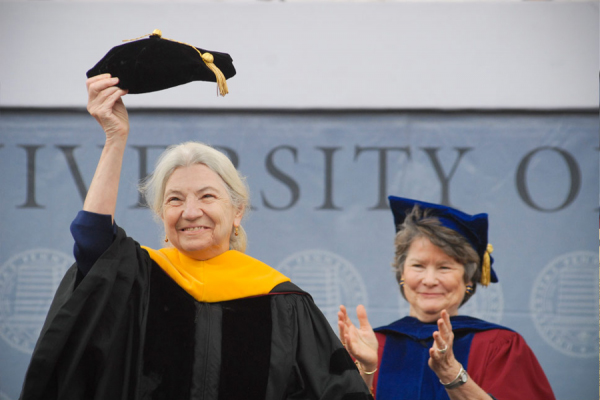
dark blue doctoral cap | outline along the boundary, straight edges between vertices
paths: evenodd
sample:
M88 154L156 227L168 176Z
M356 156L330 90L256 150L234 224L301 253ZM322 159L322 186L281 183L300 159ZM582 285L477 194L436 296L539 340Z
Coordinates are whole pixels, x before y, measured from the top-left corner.
M430 215L438 218L442 225L455 231L462 235L472 246L476 251L480 257L481 262L480 267L482 271L481 276L481 284L487 286L490 282L494 283L499 281L492 267L493 261L491 254L493 247L488 242L488 215L484 213L474 215L470 215L456 209L447 206L420 201L411 199L389 196L390 207L393 213L396 232L399 230L399 226L403 224L407 214L417 205L423 210L429 210Z

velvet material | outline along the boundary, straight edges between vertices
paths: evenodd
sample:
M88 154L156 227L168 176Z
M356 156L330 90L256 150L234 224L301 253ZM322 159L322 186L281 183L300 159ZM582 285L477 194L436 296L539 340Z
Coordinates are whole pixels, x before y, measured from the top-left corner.
M306 292L301 289L296 285L293 283L289 281L285 282L284 282L277 285L271 290L269 294L287 294L294 293L299 294L306 295L312 298L309 293Z
M136 94L157 91L196 81L205 81L216 82L215 74L207 67L196 50L190 46L165 39L153 35L148 38L130 42L114 47L93 67L87 73L87 77L108 73L119 78L119 88L129 90L129 94ZM203 54L207 52L213 55L215 64L221 71L227 80L237 74L229 54L196 48Z
M193 298L185 292L157 265L153 263L150 284L150 299L148 307L148 321L145 335L144 360L142 383L142 399L151 394L151 399L186 399L190 397L190 389L192 377L194 357L195 325L195 310Z
M368 396L368 391L356 369L336 375L329 372L332 354L342 346L324 317L310 297L289 282L282 283L267 295L216 303L197 302L165 273L134 240L130 238L119 227L116 239L96 262L87 275L76 285L76 275L82 275L75 264L68 272L58 290L34 353L23 384L21 400L82 400L93 399L138 400L181 400L202 398L206 400L245 399L298 399L319 398L331 400L342 400L349 394L359 399Z
M347 370L356 369L356 366L352 360L348 352L345 348L341 348L334 351L331 356L330 363L329 372L333 374L340 375Z
M208 260L201 261L186 256L177 249L173 247L156 250L143 246L142 248L147 250L150 256L179 286L200 302L213 303L267 294L278 284L289 281L290 279L266 264L254 258L236 250L229 250Z
M377 380L377 400L409 400L428 399L445 400L449 399L446 391L435 374L428 366L429 355L428 350L433 344L433 333L438 330L436 323L423 323L412 317L406 317L387 326L376 328L374 331L386 334L385 347L381 358ZM457 360L468 370L469 354L473 337L476 332L497 329L511 330L504 327L474 318L463 316L450 317L454 334L453 352Z
M455 231L462 235L472 246L476 251L482 261L488 245L488 215L484 213L474 215L470 215L458 210L444 205L429 203L421 201L393 196L388 197L393 216L396 233L408 214L416 204L422 209L426 209L431 211L433 216L437 217L440 221L442 225ZM494 259L490 256L491 282L498 282L497 276L491 265Z
M50 400L59 398L63 400L99 399L124 400L135 399L142 367L142 348L146 321L145 312L149 294L147 290L151 259L143 257L143 252L120 228L114 242L104 254L104 258L75 286L76 277L79 271L75 264L69 269L58 288L35 348L26 374L20 399L24 400L39 399ZM123 268L114 268L121 260Z
M270 359L272 323L271 314L271 296L266 296L229 301L222 304L222 341L221 356L222 360L219 387L219 400L263 400L265 397L269 373Z
M438 330L436 322L430 323L424 323L413 317L407 316L386 326L375 328L375 332L389 333L393 332L410 337L414 340L427 340L431 339L434 332ZM451 319L452 329L455 334L461 331L473 332L490 330L491 329L501 329L513 331L506 327L468 316L454 316L449 319Z
M363 393L355 392L357 393L353 393L345 394L342 398L342 400L373 400L373 397L370 395L365 394L367 393Z
M389 335L386 341L386 345L380 365L381 371L378 378L377 396L378 400L415 400L424 399L449 400L445 389L439 382L438 378L428 365L429 354L428 350L433 344L433 339L420 341L408 340L404 337L393 335ZM468 370L468 355L473 333L462 335L456 334L453 349L456 359ZM407 368L407 360L411 365ZM402 375L402 379L397 378Z
M469 376L487 393L494 396L498 399L525 400L555 400L555 396L544 372L535 355L522 336L515 332L506 330L493 329L476 333L473 338L469 357Z

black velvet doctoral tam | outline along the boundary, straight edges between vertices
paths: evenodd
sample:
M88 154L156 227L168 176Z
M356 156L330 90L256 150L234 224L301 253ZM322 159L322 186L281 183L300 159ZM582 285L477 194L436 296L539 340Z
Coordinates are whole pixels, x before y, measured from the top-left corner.
M221 88L221 82L232 77L236 74L232 59L229 54L202 49L185 43L163 38L159 30L155 30L148 38L133 41L114 47L92 68L87 73L87 78L106 73L119 78L118 86L132 94L147 93L166 89L195 81L219 82ZM221 90L222 95L227 94Z

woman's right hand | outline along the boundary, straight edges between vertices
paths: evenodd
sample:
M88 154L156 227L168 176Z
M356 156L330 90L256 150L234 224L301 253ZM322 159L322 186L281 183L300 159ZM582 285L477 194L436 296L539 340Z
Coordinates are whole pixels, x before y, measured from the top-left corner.
M105 132L106 138L98 164L83 206L83 210L100 214L112 215L114 219L123 159L129 131L128 113L121 98L128 92L117 87L118 79L112 77L108 74L103 74L88 79L86 83L88 94L88 111L100 124Z
M350 355L360 362L363 371L373 371L377 368L378 362L378 342L375 334L368 320L367 313L363 305L359 305L356 310L359 323L359 329L354 325L348 316L345 306L341 305L338 314L338 326L340 338Z
M121 97L128 93L116 86L119 82L118 78L114 78L109 74L102 74L88 79L86 82L88 93L88 101L87 110L100 124L105 132L107 141L111 140L126 139L129 132L129 127L128 114Z

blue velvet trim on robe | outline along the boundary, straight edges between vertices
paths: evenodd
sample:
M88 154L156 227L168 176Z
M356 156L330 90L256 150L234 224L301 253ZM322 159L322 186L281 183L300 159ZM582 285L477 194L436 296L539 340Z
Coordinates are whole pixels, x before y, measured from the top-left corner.
M406 317L387 326L376 328L375 331L386 335L386 342L379 368L379 372L377 388L377 400L449 400L446 391L433 371L428 366L429 354L428 350L433 344L433 333L438 329L436 323L423 323L412 317ZM455 336L453 350L456 358L468 371L468 362L471 344L473 337L476 332L494 329L509 329L505 327L467 316L450 317Z

